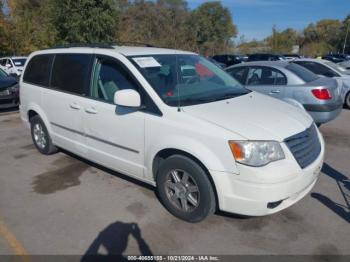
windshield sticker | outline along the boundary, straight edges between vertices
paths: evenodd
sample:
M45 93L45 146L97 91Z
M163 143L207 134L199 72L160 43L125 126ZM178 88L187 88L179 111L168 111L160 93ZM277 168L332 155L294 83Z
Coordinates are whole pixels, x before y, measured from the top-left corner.
M199 63L196 63L195 65L195 69L198 75L202 78L207 77L211 77L215 75L207 68L203 65Z
M159 67L161 67L161 63L160 65L157 60L152 57L137 57L132 59L142 68Z
M14 64L17 66L21 66L21 62L15 62Z

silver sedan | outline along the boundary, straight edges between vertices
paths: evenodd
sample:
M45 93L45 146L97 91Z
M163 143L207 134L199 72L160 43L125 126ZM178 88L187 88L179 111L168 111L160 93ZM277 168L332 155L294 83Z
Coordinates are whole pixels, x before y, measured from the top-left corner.
M343 104L340 93L341 89L336 80L330 78L320 77L301 66L287 61L263 61L259 62L249 62L242 64L235 65L226 69L227 72L249 89L266 94L285 101L296 106L304 108L313 118L316 124L320 125L334 119L340 114Z
M316 74L319 75L336 79L342 87L341 95L343 100L346 107L350 108L350 70L343 67L339 64L336 64L332 62L327 60L315 59L298 59L293 62L302 66Z

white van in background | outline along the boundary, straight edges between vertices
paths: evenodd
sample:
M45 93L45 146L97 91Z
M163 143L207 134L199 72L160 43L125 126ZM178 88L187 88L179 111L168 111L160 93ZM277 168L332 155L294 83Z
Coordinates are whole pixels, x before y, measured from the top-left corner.
M26 63L27 57L2 57L4 58L0 58L0 68L4 70L8 75L14 75L19 76L22 74L25 63Z

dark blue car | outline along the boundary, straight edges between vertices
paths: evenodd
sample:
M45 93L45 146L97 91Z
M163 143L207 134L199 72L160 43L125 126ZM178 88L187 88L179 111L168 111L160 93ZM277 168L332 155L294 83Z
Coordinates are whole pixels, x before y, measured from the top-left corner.
M19 86L18 81L14 78L8 75L4 71L0 69L0 109L5 109L9 108L16 107L19 105Z

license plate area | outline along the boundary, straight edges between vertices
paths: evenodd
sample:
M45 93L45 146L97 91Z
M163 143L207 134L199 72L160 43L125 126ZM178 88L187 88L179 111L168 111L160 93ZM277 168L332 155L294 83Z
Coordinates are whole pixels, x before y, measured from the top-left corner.
M10 94L9 90L3 90L5 91L0 91L0 96L6 96L10 95Z

